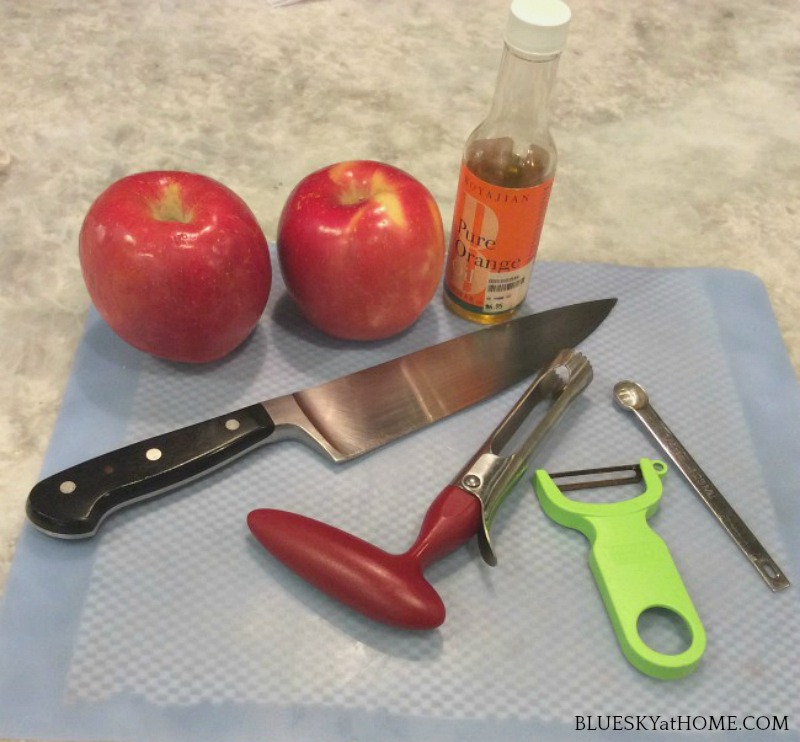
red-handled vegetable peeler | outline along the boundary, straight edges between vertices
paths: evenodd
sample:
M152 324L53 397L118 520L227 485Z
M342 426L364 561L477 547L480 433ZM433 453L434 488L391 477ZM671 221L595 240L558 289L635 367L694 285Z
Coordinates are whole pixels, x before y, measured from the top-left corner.
M429 508L415 543L404 554L391 554L344 531L305 516L275 509L253 510L248 517L248 526L256 538L272 555L315 587L371 619L404 629L434 629L444 622L446 611L442 599L424 576L424 570L432 563L450 553L477 534L481 555L492 566L497 562L489 535L490 527L499 506L526 470L532 453L575 398L586 388L592 377L591 365L583 355L572 350L564 350L538 376L453 482L442 491ZM533 411L542 402L550 402L549 406L530 432L523 433L523 424L531 422Z

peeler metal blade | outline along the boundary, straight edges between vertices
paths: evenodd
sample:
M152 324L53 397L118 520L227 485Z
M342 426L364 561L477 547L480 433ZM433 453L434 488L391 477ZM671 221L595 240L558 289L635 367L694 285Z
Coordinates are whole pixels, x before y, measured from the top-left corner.
M551 480L559 482L558 487L562 492L625 485L640 482L643 478L641 466L640 464L596 468L550 473ZM604 475L597 479L596 475Z
M581 394L591 381L593 376L591 365L585 356L575 350L563 350L539 375L451 484L477 496L481 503L482 525L478 532L479 549L484 560L494 566L497 560L490 536L490 528L499 507L523 474L534 451L563 415L572 402ZM530 424L535 413L541 410L540 405L549 403L549 407L528 432L525 423Z

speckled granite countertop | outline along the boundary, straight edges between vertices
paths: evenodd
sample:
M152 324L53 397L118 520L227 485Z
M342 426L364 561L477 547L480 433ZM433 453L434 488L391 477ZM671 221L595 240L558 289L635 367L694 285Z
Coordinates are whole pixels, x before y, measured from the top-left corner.
M23 521L25 496L37 478L89 302L77 261L77 234L88 205L111 181L134 171L162 168L193 170L215 177L237 191L255 212L272 241L281 209L293 185L311 170L342 159L377 158L408 170L432 190L449 225L461 148L466 134L484 115L493 90L508 0L426 2L319 0L274 9L266 0L194 3L177 0L138 3L81 1L0 4L0 365L0 593ZM541 259L661 266L724 266L753 272L765 281L795 369L800 369L800 305L796 251L800 226L800 23L793 0L615 3L593 0L571 0L574 18L555 96L552 127L560 149L560 166L540 253Z

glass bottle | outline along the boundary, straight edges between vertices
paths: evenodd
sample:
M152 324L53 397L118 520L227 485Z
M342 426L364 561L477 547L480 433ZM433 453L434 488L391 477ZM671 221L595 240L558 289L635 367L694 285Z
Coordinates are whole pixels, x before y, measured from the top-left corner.
M460 317L486 324L502 322L515 313L526 296L556 168L557 151L548 126L549 101L561 52L565 45L571 10L560 0L514 0L511 5L495 92L488 116L468 137L464 150L444 278L445 304Z

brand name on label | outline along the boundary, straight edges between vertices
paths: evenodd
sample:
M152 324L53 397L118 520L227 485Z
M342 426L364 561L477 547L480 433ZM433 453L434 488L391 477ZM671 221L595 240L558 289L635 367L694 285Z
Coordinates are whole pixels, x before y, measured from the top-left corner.
M484 201L496 203L528 203L531 195L523 190L515 191L508 189L497 190L490 187L486 183L478 181L467 175L464 182L467 191Z

